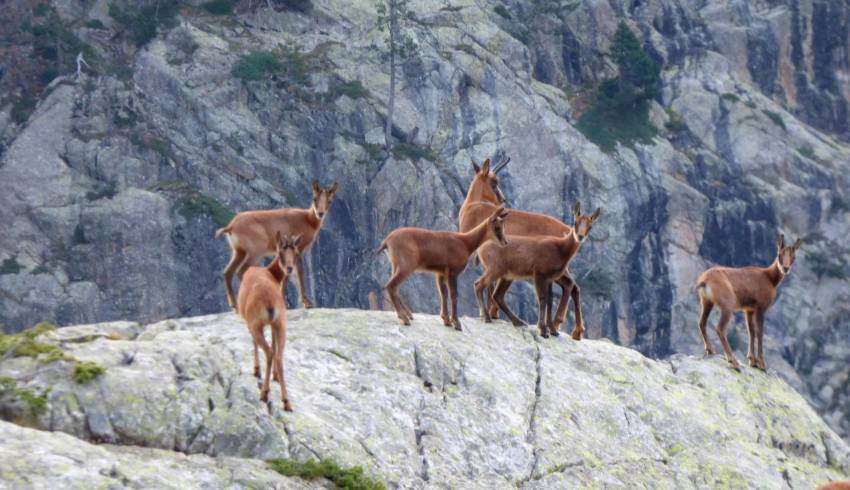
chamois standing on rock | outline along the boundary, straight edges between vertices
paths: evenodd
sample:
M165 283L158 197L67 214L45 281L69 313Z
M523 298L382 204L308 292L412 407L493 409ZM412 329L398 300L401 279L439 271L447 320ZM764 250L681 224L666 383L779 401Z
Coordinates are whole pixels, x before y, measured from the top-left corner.
M505 199L499 185L498 173L509 163L511 159L505 158L491 170L490 159L485 160L480 167L473 159L472 164L475 175L459 212L459 228L462 232L471 229L489 216L496 207L501 206ZM504 224L505 234L515 236L550 236L559 238L572 233L572 227L553 217L543 214L512 209L508 209L509 215ZM581 304L580 287L567 269L554 281L561 287L562 293L554 321L558 326L565 321L570 298L574 303L576 330L583 332L584 328ZM486 298L504 297L513 281L507 278L499 281L492 292ZM497 317L499 307L495 300L490 303L489 316ZM515 326L525 325L520 319L511 319Z
M510 281L518 279L531 279L534 285L538 302L538 326L541 337L558 336L560 323L553 323L550 298L552 282L563 276L570 261L579 250L601 213L601 209L597 208L592 215L581 215L580 203L576 203L573 212L575 224L570 233L559 238L544 236L516 236L508 234L508 245L503 247L496 247L491 244L485 244L478 250L478 255L485 269L484 273L475 283L476 297L485 322L491 322L490 308L485 304L483 294L486 288L497 281ZM497 289L492 298L515 325L524 324L508 307L504 300L504 290ZM572 339L581 340L582 326L577 323L572 333Z
M490 216L468 232L439 231L407 227L394 230L383 241L376 253L386 251L392 267L392 276L385 287L402 324L409 325L412 318L411 309L399 298L398 287L415 271L431 272L435 274L441 305L441 316L445 326L453 326L457 330L463 329L458 317L457 294L457 279L465 268L470 256L486 241L498 241L501 246L507 245L503 232L502 224L507 212L500 206L491 212ZM447 296L451 296L452 311L450 318L447 309Z
M283 355L286 339L286 307L281 287L296 266L300 250L300 236L282 238L280 232L276 232L275 238L276 256L268 267L251 266L244 274L238 297L238 311L245 321L253 340L254 358L254 375L259 378L260 374L258 348L263 349L266 360L266 368L262 383L260 399L267 403L272 373L280 385L282 402L285 411L292 411L285 383L283 363ZM272 344L270 348L264 336L264 329L267 324L271 329Z
M320 229L338 188L336 183L326 189L320 187L315 179L312 183L312 206L306 209L289 208L270 210L249 211L238 213L227 226L217 230L215 234L216 238L226 234L232 253L231 259L223 272L228 302L231 307L235 307L232 279L235 272L240 281L248 268L259 263L261 258L275 254L275 245L274 238L276 233L291 236L300 235L299 252L296 265L300 298L306 308L311 308L314 304L307 296L304 283L304 270L301 256L309 249ZM286 278L281 286L285 291Z
M706 355L713 355L715 351L707 335L706 326L710 314L715 305L720 308L721 316L715 328L723 348L727 362L736 370L740 367L726 338L727 326L735 311L744 311L748 333L748 354L749 366L766 369L763 348L764 315L766 311L776 298L777 288L790 271L801 243L800 238L791 246L785 246L784 235L780 234L777 243L777 257L769 267L745 267L741 268L719 267L712 267L701 274L698 279L697 290L701 306L699 329L703 340ZM754 350L756 339L758 355Z

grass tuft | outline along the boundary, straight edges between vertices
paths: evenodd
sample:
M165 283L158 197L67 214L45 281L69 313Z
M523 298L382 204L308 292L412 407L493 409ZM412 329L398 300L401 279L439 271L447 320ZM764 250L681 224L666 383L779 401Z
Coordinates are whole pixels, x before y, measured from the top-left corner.
M20 272L23 268L17 261L16 256L5 258L0 266L0 275L9 274L16 274Z
M333 483L335 489L356 490L386 490L385 483L367 477L362 467L358 466L347 468L343 468L333 461L326 459L317 462L313 460L304 462L282 459L267 460L268 466L273 470L285 476L298 477L309 480L324 478Z
M105 368L102 366L94 362L84 361L80 361L75 364L72 374L72 377L77 384L87 384L105 372Z
M781 128L785 131L787 131L787 128L781 115L780 114L769 110L763 109L762 112L775 124Z

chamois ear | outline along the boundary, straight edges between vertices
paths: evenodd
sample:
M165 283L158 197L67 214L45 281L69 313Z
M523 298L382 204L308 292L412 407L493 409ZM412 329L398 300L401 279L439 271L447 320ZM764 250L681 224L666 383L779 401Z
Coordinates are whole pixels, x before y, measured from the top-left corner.
M312 184L312 189L314 193L314 194L318 194L320 192L320 188L319 183L317 179L313 179Z
M338 183L336 182L334 182L332 186L328 189L328 191L332 196L338 189Z
M799 249L802 244L801 238L798 238L794 244L793 247L794 252L795 252Z
M578 218L581 214L581 207L580 202L577 201L574 206L572 211L575 218Z
M510 213L506 210L504 210L499 214L499 218L502 219L506 218Z
M591 221L594 222L600 217L601 213L601 207L598 207L593 213L591 216Z
M275 243L277 248L279 249L283 248L283 239L280 231L275 232Z
M296 247L298 246L302 238L302 234L297 234L292 240L292 245Z
M785 241L784 234L780 233L778 237L777 244L777 250L780 251L785 247Z
M490 170L490 160L488 157L483 163L481 169L482 173L489 174Z
M474 159L471 159L471 161L474 171L476 174L480 172L480 168L476 162L475 163Z

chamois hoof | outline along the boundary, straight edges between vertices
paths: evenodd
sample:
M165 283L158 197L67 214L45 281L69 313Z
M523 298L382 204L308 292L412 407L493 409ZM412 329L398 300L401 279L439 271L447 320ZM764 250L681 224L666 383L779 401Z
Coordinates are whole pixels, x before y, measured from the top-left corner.
M267 403L268 401L268 391L261 391L260 396L260 401L264 403Z
M411 324L409 319L403 318L404 319L400 319L402 325L406 326L410 326Z
M293 412L293 410L290 402L288 401L290 400L283 400L283 405L284 411L291 412Z
M462 331L462 325L459 320L454 320L453 319L452 324L455 330L460 331Z
M757 368L763 371L766 371L766 363L762 361L759 361L757 364Z
M714 355L715 355L715 351L712 349L706 349L704 352L703 358L708 358Z
M561 334L557 331L551 331L550 334L554 337L559 337L560 335Z
M741 368L740 364L736 361L729 361L729 367L734 370L740 372Z
M483 317L483 322L486 323L492 323L492 318L488 316L484 316L486 317Z
M513 326L519 328L529 327L527 323L523 321L518 321L520 322L512 322Z

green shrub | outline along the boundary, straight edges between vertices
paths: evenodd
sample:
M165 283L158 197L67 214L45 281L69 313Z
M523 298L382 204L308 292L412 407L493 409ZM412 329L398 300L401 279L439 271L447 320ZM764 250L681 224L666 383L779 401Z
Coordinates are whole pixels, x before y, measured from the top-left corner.
M94 29L98 29L102 30L107 28L106 27L101 20L97 19L92 19L87 21L86 21L84 25L89 28Z
M29 272L33 275L37 275L50 273L50 271L47 266L43 264L40 264Z
M276 459L267 461L268 466L273 470L285 476L298 477L309 480L313 480L323 478L328 480L334 484L334 488L349 490L386 490L385 484L377 480L372 479L366 476L362 467L341 468L337 463L327 459L323 459L318 462L311 460L303 463L284 459Z
M16 334L5 334L0 331L0 356L10 355L13 357L38 357L45 354L43 360L48 363L59 360L74 360L72 357L67 355L57 346L36 341L35 338L44 333L49 331L56 330L56 326L47 322L42 322L33 327Z
M185 219L189 220L201 216L210 216L216 225L220 227L227 226L235 214L215 199L211 197L196 191L191 191L186 195L182 197L177 204L177 210Z
M283 0L279 2L287 9L304 13L308 12L312 9L313 5L311 0Z
M78 245L86 244L90 243L86 236L85 237L84 229L81 223L78 223L75 227L74 232L72 238L73 244Z
M400 142L393 145L392 150L393 155L397 158L415 160L424 159L430 161L436 161L436 156L430 149L422 147L410 142Z
M668 120L665 124L665 126L669 131L674 132L682 132L688 129L686 124L682 118L680 114L671 109L667 109Z
M9 395L22 401L28 408L32 416L37 416L46 412L47 406L47 397L51 388L47 388L39 395L28 389L18 387L14 379L6 377L0 377L0 396L4 396Z
M176 0L158 0L155 4L123 7L116 3L110 3L108 10L109 15L117 21L127 32L130 39L138 46L143 46L156 37L159 30L164 27L168 28L176 26L176 17L179 12L179 6Z
M595 296L606 298L611 298L613 293L615 284L609 273L603 270L597 269L593 269L580 279L579 285L582 291Z
M646 100L638 102L634 108L625 111L617 105L602 100L597 102L580 117L576 127L586 137L606 152L614 151L618 142L631 146L635 143L651 144L658 130L649 121L649 104Z
M507 9L507 8L502 5L498 5L493 9L495 13L504 18L508 20L509 20L513 19L510 13Z
M740 101L740 99L736 94L728 92L721 94L721 99L732 103L736 103Z
M830 206L830 212L832 213L845 212L850 211L850 202L841 195L840 194L836 194L832 196Z
M807 158L812 159L813 159L815 155L814 151L812 147L808 145L803 145L805 146L798 147L797 150L800 155Z
M4 259L0 267L0 275L7 274L16 274L20 272L23 268L17 261L15 256Z
M365 98L369 96L369 92L358 79L350 82L343 82L333 86L332 92L335 98L344 95L352 99Z
M787 128L782 117L779 113L778 113L765 109L761 111L775 124L781 128L785 131L787 131Z
M105 372L105 368L95 362L81 361L75 364L72 374L72 377L77 384L87 384Z
M228 15L233 13L234 4L234 0L212 0L205 3L201 4L201 7L208 12L214 15Z
M17 124L22 124L26 123L31 115L34 111L37 103L37 98L30 96L25 96L18 100L12 105L11 114L12 120Z
M620 22L612 46L612 55L618 66L619 74L617 78L603 80L597 90L595 100L579 119L575 127L605 152L613 151L616 147L617 141L631 147L636 142L649 144L658 131L649 120L650 100L659 94L660 68L641 47L639 41L625 23Z
M813 271L819 279L824 277L838 279L845 279L848 277L846 260L840 255L834 254L829 254L817 251L813 251L806 253L806 259Z
M117 194L117 188L115 182L107 182L98 184L96 188L92 191L88 191L85 195L86 199L90 201L94 201L106 198L110 199Z
M241 57L234 65L231 72L234 77L247 81L258 81L279 70L281 66L277 56L272 51L255 51Z

